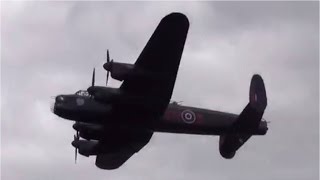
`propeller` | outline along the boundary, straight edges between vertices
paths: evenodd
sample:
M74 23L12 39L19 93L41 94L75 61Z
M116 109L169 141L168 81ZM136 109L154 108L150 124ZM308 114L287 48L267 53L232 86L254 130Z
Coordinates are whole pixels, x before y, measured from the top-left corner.
M76 135L74 135L74 142L78 142L80 137L79 136L79 131L76 131ZM76 164L77 158L78 149L76 146L75 148L75 162Z
M109 51L108 49L107 51L107 63L109 63L110 62ZM109 71L107 71L106 82L106 87L108 82L109 76Z
M106 63L104 67L110 66L109 67L109 68L106 69L106 67L105 69L107 70L106 83L106 87L107 85L110 73L110 71L112 67L113 60L112 58L110 62L109 50L107 50L107 56Z
M95 82L95 67L93 70L92 81L92 85L90 86L94 86Z

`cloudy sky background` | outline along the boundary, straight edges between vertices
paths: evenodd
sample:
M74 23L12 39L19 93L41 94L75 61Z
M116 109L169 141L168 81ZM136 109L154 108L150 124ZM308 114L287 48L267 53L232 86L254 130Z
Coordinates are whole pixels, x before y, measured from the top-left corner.
M66 179L157 179L190 180L194 179L239 180L302 180L316 180L319 176L319 114L319 2L156 2L152 3L138 2L1 2L1 176L3 180ZM73 138L72 122L61 119L50 112L51 96L73 93L80 89L85 89L90 85L92 68L97 67L96 83L103 86L106 74L102 68L106 48L110 49L111 57L116 61L134 63L161 18L173 11L183 12L189 17L190 27L173 95L173 99L189 105L236 113L240 113L247 103L250 79L253 73L261 73L267 86L268 104L264 117L271 122L267 136L253 137L240 149L232 160L225 160L220 156L218 148L218 137L183 135L156 133L149 144L120 168L113 171L100 170L94 164L95 158L80 157L74 166L74 150L70 143ZM117 87L121 83L111 80L111 86Z

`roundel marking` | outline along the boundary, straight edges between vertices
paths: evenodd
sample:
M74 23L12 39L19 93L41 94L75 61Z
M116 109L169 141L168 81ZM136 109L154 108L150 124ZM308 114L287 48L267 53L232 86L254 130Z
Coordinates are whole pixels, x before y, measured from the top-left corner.
M185 123L190 124L194 123L196 120L196 116L194 112L190 110L184 110L183 112L182 110L181 117L182 119Z
M76 103L78 106L82 106L84 103L84 99L82 98L78 98L76 99Z

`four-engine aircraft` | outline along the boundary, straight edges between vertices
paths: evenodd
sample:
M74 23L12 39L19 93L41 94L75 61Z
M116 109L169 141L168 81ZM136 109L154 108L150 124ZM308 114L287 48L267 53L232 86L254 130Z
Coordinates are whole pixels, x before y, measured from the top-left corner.
M237 150L253 135L265 135L268 129L267 123L262 117L267 104L267 98L264 83L260 75L254 75L251 81L249 97L249 102L240 115L186 106L170 102L189 26L189 22L186 16L180 13L172 13L163 18L141 53L134 65L110 61L109 52L107 52L107 61L103 66L107 73L107 82L110 74L112 78L123 82L119 88L115 88L94 85L95 71L93 71L92 84L86 91L81 90L74 94L56 96L53 110L54 114L66 119L75 121L73 127L76 131L72 145L76 148L75 159L78 152L85 156L96 156L96 166L103 169L115 169L119 167L148 143L154 132L182 133L191 134L220 135L219 149L222 156L228 159L233 158Z

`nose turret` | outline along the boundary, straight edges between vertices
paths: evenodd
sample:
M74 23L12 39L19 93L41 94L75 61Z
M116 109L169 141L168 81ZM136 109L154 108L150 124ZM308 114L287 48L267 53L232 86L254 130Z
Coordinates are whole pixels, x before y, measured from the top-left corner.
M64 99L63 95L60 95L56 97L55 100L56 103L61 103L65 100Z
M51 107L51 112L52 112L57 115L58 115L57 108L58 110L60 105L61 107L65 99L63 96L64 95L58 95L57 97L56 95L54 102L51 102L51 105L50 109Z

